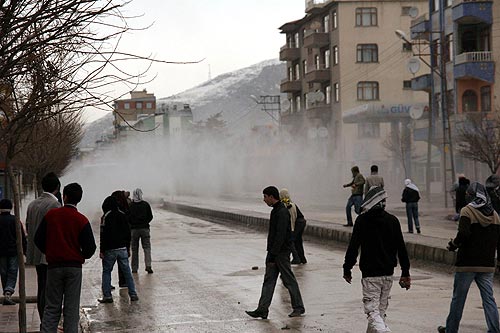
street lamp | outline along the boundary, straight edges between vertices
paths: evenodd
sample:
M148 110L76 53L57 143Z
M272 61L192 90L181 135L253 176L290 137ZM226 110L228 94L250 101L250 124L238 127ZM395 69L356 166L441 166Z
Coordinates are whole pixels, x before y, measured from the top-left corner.
M430 81L431 87L431 95L430 99L431 107L431 111L429 115L429 127L427 159L428 158L426 184L429 191L430 188L429 176L430 174L431 147L432 135L431 130L433 126L433 110L435 103L434 80L434 73L437 74L440 80L440 95L441 101L440 105L442 120L442 124L443 140L442 144L443 168L443 184L445 199L445 207L448 207L447 184L446 185L447 171L447 152L449 152L451 177L453 182L455 178L455 169L452 141L448 105L446 67L446 61L444 56L446 51L444 41L445 36L443 23L445 17L440 17L441 26L439 31L430 31L430 33L440 33L440 55L439 70L434 62L436 51L431 39L430 50L431 63L429 64L426 60L422 58L422 54L413 54L418 56L421 61L431 69ZM407 38L406 34L401 30L395 30L396 36L412 46L416 44ZM440 14L445 13L442 9Z

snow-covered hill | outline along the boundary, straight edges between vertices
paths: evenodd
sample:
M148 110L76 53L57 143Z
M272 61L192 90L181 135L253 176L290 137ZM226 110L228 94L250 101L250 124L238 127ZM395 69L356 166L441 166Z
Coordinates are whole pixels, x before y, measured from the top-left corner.
M255 126L271 123L272 120L250 96L271 95L280 95L280 83L286 72L285 64L276 59L264 61L248 67L220 75L195 87L175 95L163 98L157 98L157 109L163 104L176 103L187 103L192 107L194 121L204 120L214 114L221 112L229 132L243 132ZM111 133L113 117L108 115L87 125L85 129L85 135L80 146L85 147L94 146L95 141L101 139L102 134ZM282 94L282 101L286 98L286 94Z

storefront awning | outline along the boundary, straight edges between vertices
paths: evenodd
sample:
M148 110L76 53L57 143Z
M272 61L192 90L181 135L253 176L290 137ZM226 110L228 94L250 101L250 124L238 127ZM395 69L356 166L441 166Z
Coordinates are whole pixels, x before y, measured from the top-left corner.
M420 119L428 117L428 112L429 108L427 103L393 103L389 104L385 103L368 103L350 109L343 112L343 123L361 123L359 122L373 123L392 122L406 119Z

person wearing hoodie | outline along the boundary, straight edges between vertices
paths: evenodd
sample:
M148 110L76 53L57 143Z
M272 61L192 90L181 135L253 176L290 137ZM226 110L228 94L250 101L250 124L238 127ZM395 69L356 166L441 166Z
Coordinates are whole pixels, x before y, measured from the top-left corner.
M133 191L133 198L129 208L130 210L130 223L132 235L132 258L131 263L132 269L132 273L137 273L139 265L139 241L141 241L144 252L145 269L148 274L152 274L153 272L152 268L150 230L150 223L153 218L151 207L148 202L143 200L143 194L142 189L138 188Z
M348 284L352 283L352 275L351 271L357 260L359 249L361 249L361 255L359 265L362 275L361 279L363 295L364 311L367 316L368 322L367 332L391 332L385 321L385 316L388 306L388 302L393 280L394 269L399 261L402 272L399 281L400 286L408 290L411 285L410 272L410 264L399 220L393 215L385 211L386 193L381 187L372 187L367 193L361 206L362 211L356 220L345 257L343 268L343 277Z
M457 235L448 244L447 249L451 251L458 250L455 263L456 269L454 278L453 293L448 316L446 322L446 326L438 326L438 333L454 333L458 332L461 319L468 291L473 281L478 285L482 301L482 305L486 320L488 332L500 332L499 315L493 291L493 277L498 263L495 257L499 258L500 252L500 218L491 205L491 201L484 186L474 181L466 190L466 199L467 205L461 209Z
M500 214L500 176L495 174L493 174L486 179L485 185L487 192L490 197L492 204L493 207L497 214Z
M306 264L307 262L304 251L303 242L302 236L306 226L306 221L302 213L299 208L291 199L288 190L284 188L285 189L281 189L279 193L280 199L285 205L289 211L290 215L290 222L292 234L291 251L292 255L292 259L291 264L297 265L300 264Z
M101 219L100 232L100 257L102 260L102 286L103 298L97 300L101 303L112 303L113 299L111 293L111 273L115 262L118 262L118 267L123 273L129 295L131 301L137 301L138 298L128 260L130 249L131 234L129 225L125 214L119 210L118 202L115 197L109 196L103 201L102 208L104 214Z
M12 202L7 199L2 199L0 202L0 274L4 297L3 301L3 305L15 305L15 302L11 298L16 286L19 260L23 260L25 258L18 258L17 247L16 242L17 238L16 225L16 217L10 213L12 209ZM26 253L26 238L23 231L22 233L22 245L24 253Z
M349 227L353 227L352 214L352 207L354 206L355 213L359 215L361 211L361 205L363 198L363 190L365 183L365 179L359 170L359 166L352 166L351 170L353 178L351 182L343 185L344 188L349 187L351 188L351 195L348 200L346 206L346 213L347 223L343 226Z
M413 234L413 221L414 223L418 234L422 233L421 232L418 214L418 201L420 200L419 189L410 179L405 179L405 187L403 191L401 201L406 204L406 211L408 222L408 232Z

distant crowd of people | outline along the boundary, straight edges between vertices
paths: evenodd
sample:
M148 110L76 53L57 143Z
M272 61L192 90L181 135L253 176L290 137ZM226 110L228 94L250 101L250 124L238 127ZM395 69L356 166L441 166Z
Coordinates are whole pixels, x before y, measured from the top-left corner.
M77 183L72 183L65 186L60 196L61 183L55 173L48 173L42 180L43 193L29 204L26 213L26 230L22 232L24 253L26 257L25 264L35 266L37 277L37 308L41 323L40 331L46 333L56 333L63 317L62 328L64 332L77 333L79 329L81 284L82 280L82 266L86 259L91 259L97 248L89 219L78 211L77 206L83 195L83 188ZM151 257L151 246L149 225L153 218L151 207L143 198L143 191L138 187L133 193L133 199L129 199L130 193L125 191L116 191L104 199L102 206L103 214L100 225L100 239L99 256L102 260L102 298L97 299L101 303L113 303L111 280L111 272L115 263L118 262L121 287L127 287L130 301L138 301L138 297L132 273L137 273L139 265L139 241L144 249L145 269L148 274L152 274ZM16 217L11 214L12 202L4 198L0 203L0 272L3 290L3 305L14 305L12 298L17 280L18 266L19 259L16 244ZM129 264L130 252L132 256L132 270Z

